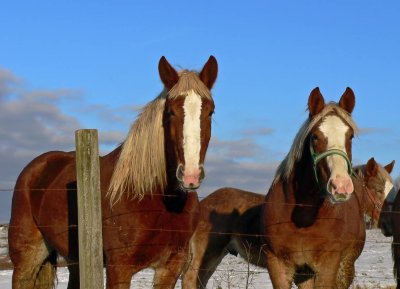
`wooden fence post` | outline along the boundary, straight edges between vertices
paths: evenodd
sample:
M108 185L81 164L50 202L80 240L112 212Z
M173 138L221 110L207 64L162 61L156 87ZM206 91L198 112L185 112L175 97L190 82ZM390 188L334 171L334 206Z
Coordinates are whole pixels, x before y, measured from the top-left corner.
M78 219L79 257L80 289L95 289L104 288L103 265L102 221L101 210L100 173L99 163L98 142L98 135L97 130L90 129L75 131L76 145L76 159L77 181Z

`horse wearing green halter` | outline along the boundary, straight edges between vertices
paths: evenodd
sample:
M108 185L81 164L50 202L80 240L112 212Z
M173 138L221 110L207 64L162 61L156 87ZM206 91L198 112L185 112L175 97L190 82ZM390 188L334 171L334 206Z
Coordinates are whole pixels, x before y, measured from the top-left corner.
M302 288L345 288L354 267L351 261L360 254L365 234L364 214L354 208L362 206L362 201L353 196L355 190L363 190L363 182L357 178L352 178L352 140L357 131L357 127L351 116L355 103L355 96L351 89L347 88L338 103L326 103L318 88L311 92L308 102L309 116L297 134L290 150L278 169L276 175L262 206L262 219L261 230L263 238L266 265L274 288L290 289L294 282ZM346 271L346 276L338 276Z

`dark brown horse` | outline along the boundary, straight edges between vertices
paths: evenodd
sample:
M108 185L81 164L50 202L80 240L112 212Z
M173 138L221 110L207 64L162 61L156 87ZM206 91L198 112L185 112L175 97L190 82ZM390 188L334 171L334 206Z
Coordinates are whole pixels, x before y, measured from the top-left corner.
M136 120L123 144L107 155L100 158L104 255L107 279L107 288L129 288L132 276L141 269L150 267L155 269L154 288L173 288L186 260L189 240L198 222L198 197L196 191L204 177L203 163L211 134L211 117L215 107L210 91L216 79L218 69L216 60L212 55L199 74L185 69L179 73L162 57L159 63L159 73L165 88L161 94L146 106ZM19 176L15 186L9 232L9 254L14 265L13 280L13 289L53 288L57 252L69 262L70 277L68 289L79 288L75 156L74 152L62 152L52 151L39 156L26 166Z
M266 267L266 263L261 228L261 211L265 196L258 194L233 188L222 188L212 193L200 202L200 221L190 242L191 252L191 258L183 275L183 288L206 288L208 281L224 257L228 254L239 255L247 261L256 266ZM392 182L390 174L393 168L394 162L382 167L372 157L365 165L354 167L355 176L352 178L362 178L365 188L355 191L355 197L359 201L357 206L352 209L362 211L371 218L375 224L378 220L381 207ZM346 205L352 204L347 201Z
M352 196L354 190L362 190L363 183L357 179L351 179L352 139L357 130L351 115L355 105L355 95L348 87L338 103L326 103L318 88L311 92L308 103L309 117L298 132L287 156L278 168L274 181L267 194L262 208L263 232L265 243L266 265L274 288L290 289L294 281L300 288L348 288L354 275L354 261L361 252L365 238L365 225L362 212L353 208L361 205L360 200Z
M392 211L390 212L391 222L391 227L393 236L392 249L392 255L394 263L393 271L395 279L396 279L397 287L395 288L400 289L400 190L398 190L397 194L393 203Z
M393 236L392 216L393 212L393 205L400 187L400 183L395 182L394 186L385 200L380 217L379 221L378 226L381 230L382 234L386 237L390 237Z

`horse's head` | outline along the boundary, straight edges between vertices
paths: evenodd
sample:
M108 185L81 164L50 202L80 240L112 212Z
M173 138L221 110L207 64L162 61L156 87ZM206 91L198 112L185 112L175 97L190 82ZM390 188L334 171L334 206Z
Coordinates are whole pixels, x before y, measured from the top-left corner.
M384 202L389 193L393 187L393 181L390 175L394 165L394 161L383 167L374 160L374 158L370 158L365 165L355 167L354 170L355 174L363 179L365 190L363 193L367 199L366 203L364 204L366 209L366 214L371 217L373 226L377 225Z
M395 184L392 189L391 189L382 206L381 212L379 217L378 226L381 230L382 234L386 237L394 236L393 235L393 228L392 221L393 209L394 201L397 196L398 192L398 188Z
M210 91L217 77L218 67L216 60L212 55L199 73L185 70L178 72L169 64L165 57L162 57L159 62L159 71L160 77L168 93L165 104L163 119L165 138L167 165L167 173L169 178L175 178L180 188L185 191L197 189L200 185L205 176L203 165L211 134L211 120L214 109L214 103Z
M397 218L398 214L397 213L397 209L396 207L394 211L394 206L397 198L400 193L399 187L395 184L389 193L383 204L381 212L378 223L378 227L380 228L382 233L385 237L389 237L393 236L393 219L391 218Z
M350 115L354 108L355 104L355 97L353 91L348 87L337 104L332 103L326 104L323 97L318 88L315 88L310 94L308 103L309 115L311 121L316 121L309 134L310 150L311 155L314 165L314 172L319 186L327 191L332 202L342 202L349 199L354 189L351 177L352 169L351 161L352 157L352 141L355 131L355 127L352 123Z

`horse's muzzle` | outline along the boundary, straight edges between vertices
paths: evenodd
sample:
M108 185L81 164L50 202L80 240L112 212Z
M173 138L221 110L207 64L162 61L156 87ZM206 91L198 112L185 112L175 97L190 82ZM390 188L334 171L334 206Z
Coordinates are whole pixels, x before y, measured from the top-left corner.
M198 169L194 169L188 170L185 169L184 165L180 164L179 164L176 171L176 177L179 182L182 189L187 190L195 190L199 188L201 184L205 177L205 173L203 165L200 165Z

